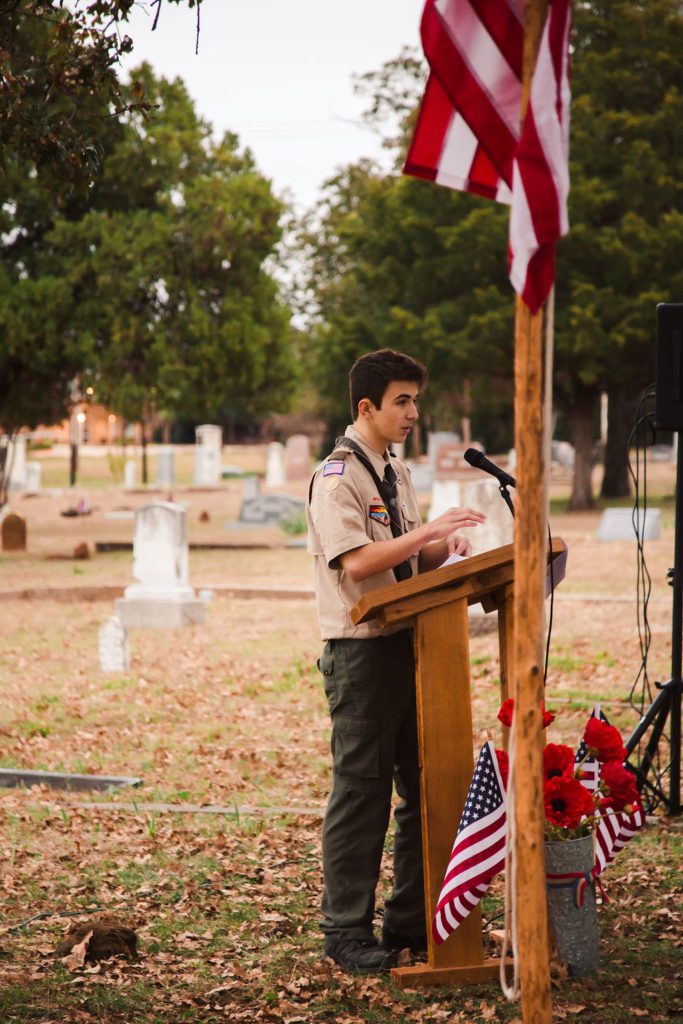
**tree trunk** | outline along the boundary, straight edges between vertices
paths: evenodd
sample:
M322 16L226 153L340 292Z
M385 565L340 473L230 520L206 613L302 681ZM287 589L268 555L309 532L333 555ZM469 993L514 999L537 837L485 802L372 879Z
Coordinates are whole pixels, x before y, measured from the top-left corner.
M569 424L575 451L575 456L571 495L568 505L568 510L573 511L589 510L595 508L591 481L593 462L594 434L594 418L597 392L585 389L578 392L569 417Z
M141 437L142 459L142 484L147 486L148 480L148 468L147 449L146 426L146 422L144 418L141 421Z
M628 444L633 410L631 400L617 387L608 392L608 430L604 456L605 462L604 473L601 490L601 497L608 498L630 497L631 491L628 464Z

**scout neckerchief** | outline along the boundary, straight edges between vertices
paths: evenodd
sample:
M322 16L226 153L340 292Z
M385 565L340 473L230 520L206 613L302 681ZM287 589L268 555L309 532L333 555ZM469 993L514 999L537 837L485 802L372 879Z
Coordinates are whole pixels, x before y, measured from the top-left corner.
M402 536L404 532L399 514L396 494L398 477L392 465L387 462L383 481L379 476L365 452L357 443L347 436L343 436L335 440L335 450L340 446L349 449L356 455L372 477L377 489L389 512L391 530L393 537ZM412 577L412 567L409 559L393 567L394 574L398 582ZM334 458L334 451L330 457Z

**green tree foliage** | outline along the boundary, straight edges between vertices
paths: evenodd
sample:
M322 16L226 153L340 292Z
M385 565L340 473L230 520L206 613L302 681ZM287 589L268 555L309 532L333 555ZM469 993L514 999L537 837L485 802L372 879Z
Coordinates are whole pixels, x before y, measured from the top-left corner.
M653 378L655 304L683 299L683 67L680 56L683 46L683 13L677 0L583 0L576 4L572 84L570 234L559 246L556 315L556 398L569 414L577 455L571 508L591 506L590 472L597 398L602 389L609 393L610 419L604 493L607 497L628 493L626 445L637 396Z
M316 299L312 348L317 384L337 428L349 418L344 385L351 362L364 351L384 345L408 351L430 368L430 383L424 405L431 425L454 426L466 411L465 381L474 381L474 399L480 413L510 399L509 379L494 370L505 363L501 348L510 354L513 302L505 283L505 212L487 203L405 177L378 174L369 164L350 167L328 184L325 204L319 212L317 229L310 227L308 238L312 253L312 285ZM491 434L488 438L494 446L506 438ZM486 392L478 387L486 374Z

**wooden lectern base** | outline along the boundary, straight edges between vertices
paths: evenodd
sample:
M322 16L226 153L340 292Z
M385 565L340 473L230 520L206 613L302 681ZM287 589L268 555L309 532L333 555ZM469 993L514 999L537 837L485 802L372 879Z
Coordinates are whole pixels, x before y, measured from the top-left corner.
M430 987L442 985L458 985L484 982L498 977L500 970L500 959L490 958L481 963L456 967L432 967L427 963L391 969L391 978L400 989L411 988ZM508 967L512 968L513 961L511 959L506 962Z

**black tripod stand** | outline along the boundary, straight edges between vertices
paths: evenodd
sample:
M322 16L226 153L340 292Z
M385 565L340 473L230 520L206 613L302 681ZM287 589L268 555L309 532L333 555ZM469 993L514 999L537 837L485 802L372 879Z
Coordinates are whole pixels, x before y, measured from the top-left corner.
M640 792L649 793L655 803L662 802L671 815L681 815L681 730L683 613L683 303L662 303L657 306L657 331L655 409L655 429L673 431L677 439L677 453L675 503L674 565L667 575L673 590L671 677L666 683L658 684L659 693L625 744L630 755L652 729L635 771ZM669 718L670 761L663 769L657 765L657 753ZM664 791L661 778L669 772L669 792Z
M650 794L655 802L662 802L671 815L681 815L680 783L681 779L681 704L683 692L682 669L683 625L683 440L678 432L675 503L674 565L667 574L673 593L672 626L671 678L665 683L656 683L659 693L625 744L628 754L632 754L651 728L650 734L635 771L639 790ZM651 779L656 762L656 755L669 717L670 721L670 761L666 767ZM668 772L670 789L666 794L660 777Z

